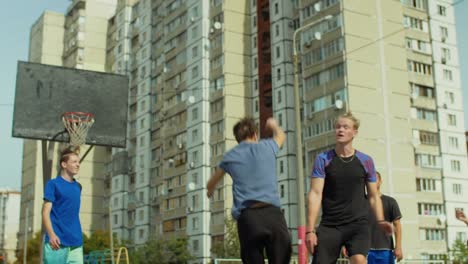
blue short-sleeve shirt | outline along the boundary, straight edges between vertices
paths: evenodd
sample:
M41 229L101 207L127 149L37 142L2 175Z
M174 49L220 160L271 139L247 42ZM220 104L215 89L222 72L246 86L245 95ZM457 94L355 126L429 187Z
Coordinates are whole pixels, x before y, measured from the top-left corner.
M261 140L257 143L242 142L238 145L226 153L218 167L222 169L232 177L233 183L232 187L234 202L232 210L232 215L236 220L240 215L241 211L256 202L262 202L271 204L280 208L280 202L278 193L276 169L276 155L279 150L277 143L272 139Z
M53 229L60 240L61 245L66 246L80 246L83 244L82 231L79 215L81 200L81 185L75 181L71 182L67 181L60 176L50 180L46 184L44 194L44 200L52 203L52 209L50 215ZM50 241L48 236L46 233L46 242Z

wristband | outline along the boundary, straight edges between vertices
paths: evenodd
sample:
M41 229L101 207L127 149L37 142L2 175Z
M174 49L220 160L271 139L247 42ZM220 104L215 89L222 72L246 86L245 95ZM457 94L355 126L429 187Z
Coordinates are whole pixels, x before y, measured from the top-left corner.
M308 231L305 233L306 235L310 233L316 233L315 230L310 230L312 231Z

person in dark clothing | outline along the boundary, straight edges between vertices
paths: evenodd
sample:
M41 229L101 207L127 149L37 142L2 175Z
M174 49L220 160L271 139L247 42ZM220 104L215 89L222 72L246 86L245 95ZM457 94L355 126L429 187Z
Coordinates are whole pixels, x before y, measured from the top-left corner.
M343 245L349 250L351 264L366 263L366 256L370 247L368 220L369 203L377 219L379 227L387 233L391 233L392 225L384 220L381 198L378 194L374 164L371 157L353 148L353 139L357 134L360 122L349 112L339 116L335 124L335 135L336 143L335 148L319 154L315 160L311 177L311 186L308 196L308 210L306 240L306 245L309 251L313 256L313 263L328 264L336 263ZM320 224L316 231L315 227L320 208L322 208L322 216Z
M384 233L378 226L378 224L373 214L370 214L370 219L371 247L367 259L369 264L391 264L395 263L395 259L399 262L403 257L401 242L402 232L400 220L402 216L398 204L394 198L381 194L380 189L382 182L381 176L379 172L377 172L377 188L382 201L384 215L384 219L389 222L393 223L395 239L395 244L392 236Z
M232 217L236 219L241 250L241 256L243 263L248 264L264 263L264 252L266 252L269 264L289 264L292 250L291 245L291 240L284 216L280 209L280 201L277 187L276 156L279 150L285 141L286 135L273 118L268 119L266 123L266 129L273 133L273 138L258 141L257 127L253 118L244 118L234 126L233 131L236 139L239 144L224 155L223 159L207 184L207 196L211 198L217 184L227 172L231 176L233 183L232 188L233 198Z

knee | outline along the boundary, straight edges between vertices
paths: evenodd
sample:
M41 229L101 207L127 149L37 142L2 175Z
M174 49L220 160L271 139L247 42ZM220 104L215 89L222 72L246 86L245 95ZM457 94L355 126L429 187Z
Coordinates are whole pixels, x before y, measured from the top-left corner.
M366 264L367 262L366 258L365 256L360 254L357 254L352 256L351 255L350 260L351 264Z

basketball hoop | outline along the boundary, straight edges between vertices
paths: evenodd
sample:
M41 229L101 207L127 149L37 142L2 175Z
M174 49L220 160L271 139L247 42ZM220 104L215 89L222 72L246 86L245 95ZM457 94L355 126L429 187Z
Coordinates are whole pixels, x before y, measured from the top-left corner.
M69 134L70 140L70 145L77 147L81 146L81 145L85 144L86 140L87 133L89 129L93 124L95 120L94 119L94 115L90 113L84 112L67 112L62 115L62 120L65 127Z

